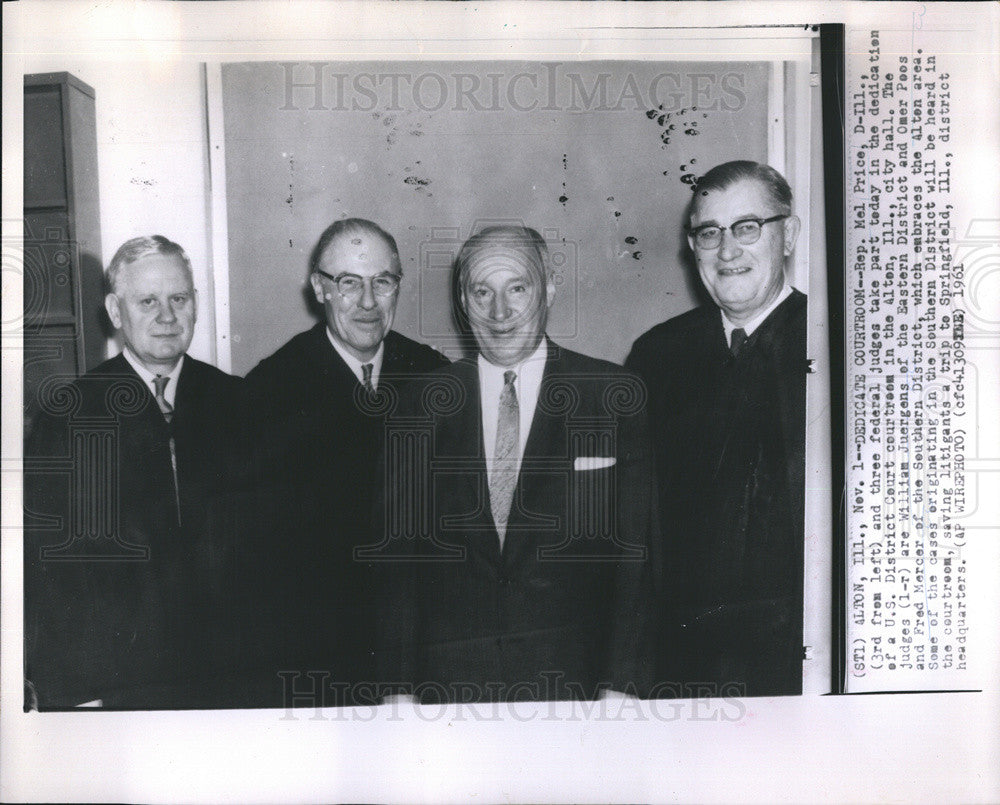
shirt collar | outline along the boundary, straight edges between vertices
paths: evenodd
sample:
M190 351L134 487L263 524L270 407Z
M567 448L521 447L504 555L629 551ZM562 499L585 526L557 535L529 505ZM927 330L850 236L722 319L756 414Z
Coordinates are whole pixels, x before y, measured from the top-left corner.
M331 344L353 373L358 379L363 384L363 364L372 364L372 387L377 389L384 353L384 340L379 345L377 352L370 360L362 361L347 351L333 335L328 326L325 332Z
M143 365L130 349L126 345L123 349L123 354L126 360L155 395L154 378L164 376L170 377L172 382L168 383L163 395L169 404L174 405L178 381L185 355L181 355L177 363L170 372L163 374L157 374L152 372Z
M501 388L504 384L504 375L508 370L513 370L517 376L515 383L519 385L530 382L534 386L539 386L544 372L544 368L548 355L547 340L544 335L534 352L517 365L511 366L498 366L491 363L480 353L477 358L480 375L490 389L495 386Z
M764 321L792 292L791 286L786 283L782 288L775 300L756 316L748 322L741 326L748 338ZM738 325L732 323L727 317L724 312L720 309L721 316L727 344L731 342L731 338L733 331L740 328Z

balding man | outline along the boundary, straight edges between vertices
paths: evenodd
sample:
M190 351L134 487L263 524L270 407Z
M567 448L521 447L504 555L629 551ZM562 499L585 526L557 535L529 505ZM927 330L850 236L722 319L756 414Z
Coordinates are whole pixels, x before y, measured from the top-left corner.
M698 180L686 233L703 283L712 302L656 326L637 340L625 365L640 375L648 386L659 477L662 522L666 539L664 602L670 625L659 641L662 652L661 677L676 684L674 692L689 696L772 695L801 693L802 655L803 512L806 363L806 297L788 283L784 267L800 230L787 181L770 166L738 160L715 167Z
M382 612L381 677L422 702L595 699L608 690L642 693L646 688L644 586L649 580L649 539L653 524L654 482L641 385L618 366L561 348L545 335L548 313L556 295L545 242L534 229L503 225L481 231L463 246L456 261L461 302L478 354L445 368L401 403L387 430L386 475L399 481L386 491L382 542L364 554L381 561L387 580Z
M309 280L324 319L259 363L246 377L262 508L250 594L262 650L254 662L262 673L263 687L258 704L277 706L351 705L359 701L357 683L371 681L375 605L367 565L354 561L353 548L369 543L376 464L382 442L383 402L410 379L448 364L441 354L392 330L402 273L395 239L372 221L354 218L337 221L325 229L312 253Z
M234 672L236 630L228 614L235 588L233 572L235 447L238 443L239 380L187 355L196 322L197 300L190 263L182 247L161 236L135 238L122 245L108 265L106 310L123 343L123 351L69 385L42 384L41 413L26 446L25 527L26 676L41 709L99 703L106 707L139 709L220 706L233 702L228 675Z

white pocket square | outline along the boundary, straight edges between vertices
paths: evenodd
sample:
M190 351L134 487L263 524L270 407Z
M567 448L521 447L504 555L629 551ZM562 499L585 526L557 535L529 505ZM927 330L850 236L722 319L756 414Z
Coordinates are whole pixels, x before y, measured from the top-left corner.
M577 457L574 461L574 470L581 471L597 470L611 467L615 465L616 461L615 457Z

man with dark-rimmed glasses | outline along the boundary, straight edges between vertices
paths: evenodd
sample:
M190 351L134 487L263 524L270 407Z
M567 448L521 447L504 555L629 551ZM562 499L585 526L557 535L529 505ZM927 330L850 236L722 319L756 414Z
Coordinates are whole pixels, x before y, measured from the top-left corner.
M262 361L247 375L249 417L255 450L260 507L259 528L249 560L246 587L262 641L249 661L259 672L264 688L255 704L265 706L360 704L359 683L371 681L374 604L368 567L353 560L353 547L371 543L369 531L384 413L402 383L448 363L437 351L391 330L402 279L401 266L395 239L372 221L354 218L336 221L323 232L312 252L309 269L312 296L323 313L322 320Z
M675 683L678 695L776 695L801 693L804 451L806 362L806 296L788 284L784 263L793 250L800 228L787 181L769 165L737 160L716 166L697 181L686 232L702 283L712 301L655 327L636 340L626 365L647 382L656 453L665 548L662 605L667 621L661 637L660 679Z

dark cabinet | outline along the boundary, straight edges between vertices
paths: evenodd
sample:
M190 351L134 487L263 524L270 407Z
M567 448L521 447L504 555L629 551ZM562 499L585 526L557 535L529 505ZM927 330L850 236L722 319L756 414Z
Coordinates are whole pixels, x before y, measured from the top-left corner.
M24 409L26 433L41 406L46 405L64 381L77 377L103 360L108 332L102 302L104 293L100 235L95 97L93 89L67 72L25 75L24 100L24 288L23 334L24 362Z

